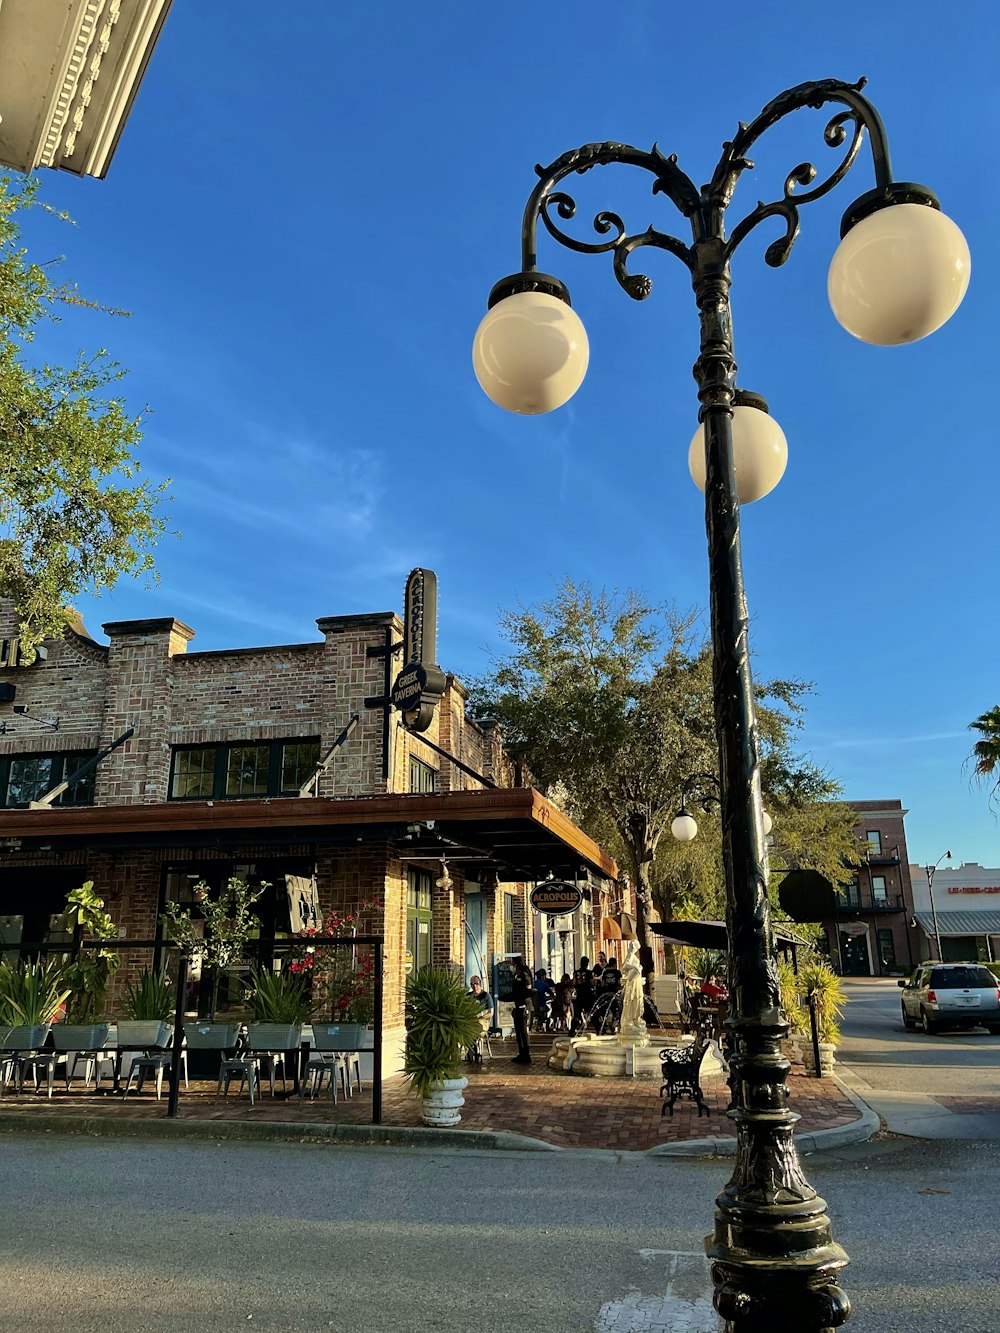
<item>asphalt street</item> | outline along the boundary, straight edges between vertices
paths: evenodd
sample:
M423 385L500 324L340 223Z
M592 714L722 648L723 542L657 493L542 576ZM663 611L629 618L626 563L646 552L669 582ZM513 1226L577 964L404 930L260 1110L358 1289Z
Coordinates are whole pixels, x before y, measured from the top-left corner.
M845 1016L843 1041L837 1052L837 1071L846 1084L879 1114L891 1130L920 1137L983 1139L1000 1139L1000 1039L979 1026L932 1035L903 1030L898 986L891 979L855 979L844 981L849 1000ZM967 1113L953 1098L962 1098L994 1109Z
M115 1333L120 1330L338 1329L396 1333L447 1329L494 1333L519 1328L555 1333L668 1329L664 1308L704 1306L671 1282L671 1255L697 1255L711 1223L713 1197L728 1175L727 1163L571 1151L546 1154L346 1148L313 1145L118 1141L8 1134L3 1142L0 1224L0 1328ZM850 1328L883 1333L935 1333L952 1326L969 1333L994 1333L1000 1272L995 1184L1000 1157L997 1143L921 1143L892 1138L806 1159L808 1176L829 1202L836 1235L853 1257L845 1281L857 1308ZM714 1326L702 1314L682 1325L696 1333Z

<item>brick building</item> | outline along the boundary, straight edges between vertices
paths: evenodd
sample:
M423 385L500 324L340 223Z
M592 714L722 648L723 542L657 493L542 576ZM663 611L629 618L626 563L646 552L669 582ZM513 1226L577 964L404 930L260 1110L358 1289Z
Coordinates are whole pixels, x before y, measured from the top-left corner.
M844 975L901 975L910 971L921 956L921 936L914 923L914 904L904 826L906 811L899 800L849 801L858 814L857 831L860 847L858 862L837 889L835 916L823 922L827 935L831 959Z
M315 882L322 911L350 909L373 897L385 904L375 924L385 939L385 1069L398 1068L406 966L431 961L486 972L492 957L531 950L530 884L550 874L598 885L618 874L613 861L553 805L530 787L519 785L495 729L466 716L464 687L449 675L432 723L423 735L407 731L388 699L399 661L402 622L394 612L319 619L320 642L206 652L188 651L195 632L173 618L107 623L103 645L77 624L30 665L20 664L13 611L0 605L0 927L8 957L20 943L50 939L67 891L92 878L125 937L153 938L166 900L184 900L199 878L218 889L232 873L269 886L257 902L262 939L289 932L288 880ZM31 808L93 756L131 731L131 736L43 808Z

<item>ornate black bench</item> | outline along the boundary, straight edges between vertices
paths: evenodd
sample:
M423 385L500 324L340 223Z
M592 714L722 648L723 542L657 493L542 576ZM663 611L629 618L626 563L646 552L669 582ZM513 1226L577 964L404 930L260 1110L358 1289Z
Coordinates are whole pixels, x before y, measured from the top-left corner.
M661 1087L660 1096L666 1099L661 1110L661 1116L669 1112L672 1117L674 1104L678 1097L687 1097L696 1102L699 1116L703 1113L707 1116L711 1113L705 1102L700 1085L700 1072L702 1061L710 1043L709 1035L703 1027L696 1033L694 1041L688 1046L660 1050L662 1073L665 1081Z

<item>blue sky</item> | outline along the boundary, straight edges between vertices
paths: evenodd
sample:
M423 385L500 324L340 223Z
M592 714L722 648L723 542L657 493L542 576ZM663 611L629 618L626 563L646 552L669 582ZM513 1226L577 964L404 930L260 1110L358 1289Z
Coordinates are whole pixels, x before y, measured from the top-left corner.
M996 337L1000 10L988 0L942 9L926 0L819 6L770 2L716 6L710 24L691 6L605 3L352 5L306 0L277 9L263 0L177 0L105 182L45 174L44 197L74 214L75 229L38 218L25 232L35 258L66 255L64 270L87 294L134 311L129 321L76 312L41 344L52 358L104 344L129 368L129 401L153 406L141 455L150 475L172 477L171 526L182 534L159 547L160 586L125 585L80 605L87 623L172 614L196 628L192 650L312 640L317 616L400 608L406 572L421 563L440 577L440 663L466 677L484 669L497 649L497 610L546 597L563 574L703 607L708 594L702 499L687 476L687 448L696 420L697 319L685 271L669 255L650 255L653 296L637 305L615 283L608 258L573 255L543 236L539 263L566 281L592 342L589 376L569 406L547 418L511 418L483 398L471 369L470 344L492 282L517 268L520 218L536 164L593 139L661 144L699 184L712 173L723 141L782 89L809 78L865 76L888 129L896 177L930 185L970 241L974 275L964 306L940 333L910 348L866 348L839 329L826 302L826 272L844 208L873 183L867 153L832 195L802 209L802 232L789 263L777 272L764 266L765 227L734 261L734 329L741 384L764 394L789 439L790 465L778 490L743 512L744 556L757 674L793 675L816 682L802 744L856 799L902 798L912 859L1000 861L1000 826L964 770L971 719L1000 700L995 544L998 461L992 379ZM826 165L822 113L803 112L761 141L729 215L732 226L806 157ZM580 181L578 236L601 207L623 212L630 230L674 228L670 205L619 168Z

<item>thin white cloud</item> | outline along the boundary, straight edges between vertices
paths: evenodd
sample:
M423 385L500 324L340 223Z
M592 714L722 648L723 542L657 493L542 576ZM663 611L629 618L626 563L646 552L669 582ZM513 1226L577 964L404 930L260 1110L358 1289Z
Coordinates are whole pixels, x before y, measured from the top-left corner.
M871 736L851 738L822 738L812 737L813 744L822 744L829 748L843 748L870 749L917 744L944 742L962 738L967 734L963 731L957 732L931 733L903 736L887 737Z
M316 636L314 623L261 614L261 608L237 597L223 594L213 597L195 593L183 585L155 588L155 596L160 600L167 601L173 609L173 614L184 617L189 607L197 608L226 619L284 636L290 641L303 642Z
M175 509L189 504L258 530L269 529L295 533L301 542L327 547L331 531L342 537L365 538L372 532L385 490L381 458L370 450L324 451L301 442L254 468L252 458L244 458L242 467L221 466L216 459L192 458L192 465L174 476ZM262 502L261 496L269 497L271 503Z

